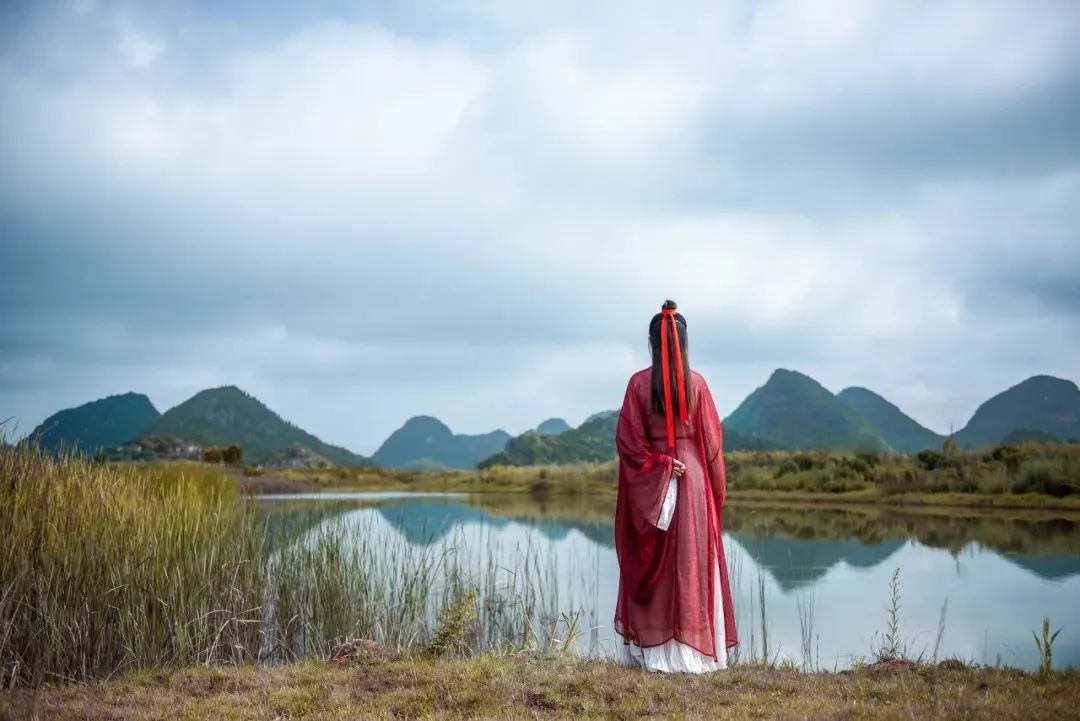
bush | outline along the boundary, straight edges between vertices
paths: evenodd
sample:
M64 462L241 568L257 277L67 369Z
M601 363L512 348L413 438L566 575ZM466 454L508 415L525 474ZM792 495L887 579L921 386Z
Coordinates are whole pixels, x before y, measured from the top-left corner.
M918 479L915 474L910 469L902 472L892 470L881 473L877 478L877 483L882 487L882 492L886 495L893 495L897 494L917 491L922 489Z
M729 476L729 481L734 488L747 489L760 489L772 487L772 478L766 470L758 467L748 467L737 474Z
M1076 483L1057 473L1058 468L1054 464L1043 461L1027 464L1021 469L1020 477L1013 485L1013 493L1019 493L1032 492L1045 494L1061 498L1076 493L1079 489Z
M775 474L776 477L779 478L785 475L798 473L800 470L799 466L791 459L788 459L779 466Z
M991 459L1003 464L1010 473L1014 474L1018 471L1020 464L1024 459L1025 455L1023 451L1015 446L1007 445L1003 445L994 448L990 455Z
M854 458L849 458L844 460L845 467L856 474L865 478L869 476L871 469L871 465L864 459L860 457L856 457Z
M946 467L949 461L943 453L927 449L918 452L916 456L918 462L925 470L932 471L937 469Z
M237 445L230 445L221 452L222 459L226 464L236 466L241 465L243 460L243 450L241 446Z
M879 464L881 460L881 457L878 453L863 451L856 454L856 458L864 463L867 467L873 467Z

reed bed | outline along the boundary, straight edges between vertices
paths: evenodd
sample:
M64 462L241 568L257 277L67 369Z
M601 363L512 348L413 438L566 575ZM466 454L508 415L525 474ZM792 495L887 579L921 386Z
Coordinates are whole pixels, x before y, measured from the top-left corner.
M488 549L486 554L469 554L458 538L427 546L400 540L388 543L342 516L328 517L313 510L308 518L292 514L284 523L240 497L235 480L216 468L200 464L103 465L76 458L55 458L32 449L0 449L0 524L10 539L0 550L0 687L106 677L126 669L211 664L275 663L327 657L336 646L356 638L373 639L400 650L428 645L443 609L475 603L477 620L452 638L455 648L468 651L546 644L562 623L571 637L577 633L575 621L561 613L554 561L535 548Z
M110 673L126 666L171 665L232 658L234 648L250 648L257 631L251 627L251 589L261 585L265 572L258 562L265 542L253 517L241 510L235 484L208 468L184 464L151 469L131 466L106 467L71 458L53 458L30 448L0 450L0 524L9 538L0 551L0 680L7 684L83 678Z

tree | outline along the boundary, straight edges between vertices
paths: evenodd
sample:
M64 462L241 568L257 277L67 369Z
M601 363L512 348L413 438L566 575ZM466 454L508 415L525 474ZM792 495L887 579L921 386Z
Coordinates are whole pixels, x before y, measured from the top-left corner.
M243 447L234 444L229 446L222 451L221 452L222 459L226 464L236 466L241 465L243 460Z

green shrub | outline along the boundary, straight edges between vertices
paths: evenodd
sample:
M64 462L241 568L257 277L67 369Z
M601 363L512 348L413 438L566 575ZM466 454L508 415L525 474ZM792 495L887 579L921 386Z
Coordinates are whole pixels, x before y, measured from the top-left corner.
M222 460L228 465L237 466L241 465L243 461L243 447L234 444L227 447L221 451Z
M1061 498L1075 493L1080 490L1075 481L1070 480L1060 473L1058 465L1047 461L1035 461L1022 465L1020 472L1020 477L1013 487L1016 493L1030 492L1041 493ZM1015 490L1019 487L1024 490Z
M925 470L932 471L948 466L948 462L945 454L928 449L917 452L916 457L919 463Z
M797 473L800 471L800 467L791 459L788 459L778 467L775 476L778 478L785 475Z

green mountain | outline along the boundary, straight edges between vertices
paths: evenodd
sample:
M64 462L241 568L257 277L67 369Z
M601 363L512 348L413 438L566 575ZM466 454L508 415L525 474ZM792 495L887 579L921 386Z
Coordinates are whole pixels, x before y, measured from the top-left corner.
M379 466L397 468L431 469L446 468L473 469L480 460L500 451L505 447L511 436L503 430L477 435L454 434L444 423L431 416L416 416L407 420L403 426L392 433L373 455L372 460Z
M754 435L748 434L730 426L725 422L723 426L723 446L725 452L740 451L759 451L782 450L782 445L773 440Z
M864 450L883 451L890 450L890 446L875 429L849 406L810 377L791 370L776 369L764 385L752 392L724 422L725 427L752 436L773 440L786 449L845 450Z
M49 417L32 432L27 440L40 445L43 449L54 452L62 448L78 453L93 454L105 449L113 448L140 435L161 416L146 395L131 392L111 396L61 411Z
M946 438L926 428L904 413L896 406L874 392L862 387L848 387L837 393L837 398L849 405L852 409L878 431L883 438L895 449L904 453L913 453L926 449L940 449Z
M482 468L498 465L526 466L533 465L556 465L589 462L601 462L613 460L615 456L614 436L619 411L607 411L592 415L580 427L567 430L557 435L544 435L531 431L509 440L503 451L484 459L478 466Z
M1080 390L1074 382L1047 375L1036 375L994 396L979 406L966 426L955 434L956 440L962 447L971 448L983 447L1000 443L1007 434L1018 429L1041 432L1062 440L1080 439Z
M1004 445L1027 443L1059 443L1061 440L1043 431L1019 428L1009 432L1001 439L1000 443Z
M340 447L328 444L283 419L256 399L234 386L226 386L202 391L165 413L146 431L145 435L174 436L206 446L226 446L234 443L243 447L245 463L259 464L298 444L340 466L370 465L370 460Z
M563 418L552 418L542 422L536 427L535 432L541 435L557 435L569 430L572 428Z
M504 451L480 462L481 468L497 465L527 466L532 465L562 465L589 462L603 462L615 460L616 454L614 439L619 413L618 409L593 414L578 428L565 431L557 436L547 436L531 431L510 440ZM779 447L776 443L724 427L724 449L728 452L738 450L771 450Z

